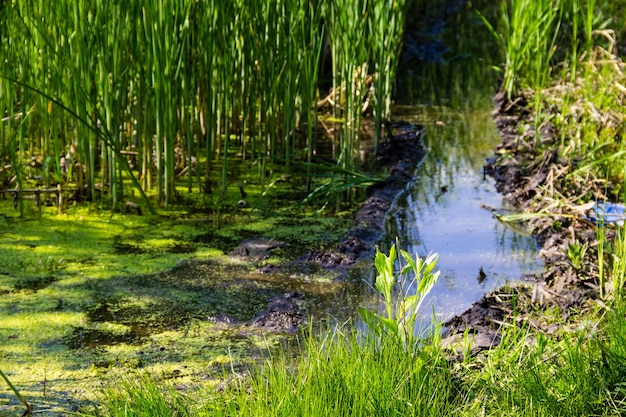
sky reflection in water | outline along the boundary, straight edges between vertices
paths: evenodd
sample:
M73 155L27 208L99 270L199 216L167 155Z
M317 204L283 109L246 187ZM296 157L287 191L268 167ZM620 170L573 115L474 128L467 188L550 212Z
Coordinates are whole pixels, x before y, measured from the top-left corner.
M428 125L425 143L429 153L416 171L416 179L404 195L400 197L388 221L389 242L398 236L403 249L424 256L431 252L439 253L438 269L442 272L440 278L432 292L429 300L439 319L445 320L464 311L487 292L506 283L541 270L542 264L537 254L537 245L533 238L519 233L501 224L488 208L505 211L511 209L504 204L502 196L496 191L493 178L483 176L483 166L487 157L491 156L500 139L489 113L471 110L455 111L430 108L413 117ZM429 307L424 313L427 318L432 313ZM479 279L481 268L485 275Z

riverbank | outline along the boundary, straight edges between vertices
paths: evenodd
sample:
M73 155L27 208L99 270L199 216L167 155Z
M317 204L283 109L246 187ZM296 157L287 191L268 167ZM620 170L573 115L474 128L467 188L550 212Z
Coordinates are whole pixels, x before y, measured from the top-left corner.
M596 222L603 215L596 212L598 205L612 204L620 185L586 172L585 178L575 174L580 157L562 145L561 133L552 122L549 114L544 115L537 127L538 116L531 108L534 98L533 93L529 91L522 95L509 100L502 91L495 98L493 115L502 137L502 142L495 151L495 156L486 162L485 171L495 179L497 188L518 213L494 213L504 224L524 230L533 235L540 247L539 253L545 263L545 269L541 275L532 279L507 285L488 294L462 314L446 322L445 346L456 346L467 334L474 335L474 353L495 348L499 345L503 328L512 324L528 325L535 331L550 335L588 319L590 313L608 299L621 293L622 272L613 258L605 259L608 251L619 250L619 237L624 226L607 220L604 226ZM624 206L617 200L617 207Z

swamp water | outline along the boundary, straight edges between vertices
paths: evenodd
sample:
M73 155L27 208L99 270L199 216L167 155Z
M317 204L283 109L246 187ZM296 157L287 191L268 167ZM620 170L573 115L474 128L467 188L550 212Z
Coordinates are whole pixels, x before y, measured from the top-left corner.
M414 48L407 45L398 88L400 105L394 109L394 115L399 119L424 125L426 129L423 144L427 154L416 169L414 180L397 200L387 219L387 236L383 245L390 245L397 236L403 249L425 258L430 252L439 254L436 270L441 271L440 278L424 303L419 325L430 324L433 312L440 323L462 313L487 293L508 282L521 280L542 270L543 264L538 255L538 244L522 230L513 230L496 220L493 212L506 213L512 210L496 190L494 180L484 173L485 160L494 156L495 149L501 140L491 114L493 106L492 97L496 91L498 74L492 70L502 61L493 36L486 27L481 16L493 20L499 13L494 3L483 1L451 1L442 3L441 8L425 18L424 29L417 29L410 38L434 41L436 52L416 59L411 52ZM415 289L403 288L409 294Z
M470 109L456 109L441 107L424 107L417 114L414 108L406 107L396 110L404 119L425 124L427 128L424 145L428 152L416 171L415 179L397 201L388 219L387 232L390 240L397 236L403 249L424 257L432 252L440 255L436 269L441 271L439 280L429 295L422 317L427 321L434 312L438 320L443 321L462 313L485 294L510 281L517 281L540 271L542 267L535 240L521 231L512 229L498 221L493 212L505 213L511 210L503 200L503 196L496 191L494 180L483 173L486 158L491 157L500 139L488 108Z

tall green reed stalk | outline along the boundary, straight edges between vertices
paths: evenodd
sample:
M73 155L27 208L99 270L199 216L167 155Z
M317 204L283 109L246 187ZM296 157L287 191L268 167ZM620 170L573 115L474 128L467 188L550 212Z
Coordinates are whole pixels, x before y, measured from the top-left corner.
M31 415L33 410L31 405L14 385L2 370L0 370L0 377L3 379L10 389L22 404L25 408L25 410L22 414L22 416Z
M331 51L333 67L333 90L338 93L336 99L340 106L334 106L335 119L343 119L342 127L339 137L339 153L337 157L342 168L349 170L355 170L359 168L360 131L360 122L362 107L362 100L366 90L366 80L368 72L368 58L365 44L362 40L367 38L367 20L362 17L367 15L368 2L364 0L333 0L328 3L326 13L331 41Z
M369 42L372 46L371 55L374 66L373 81L373 110L375 125L375 146L376 150L381 139L383 119L389 119L391 115L392 95L402 44L407 6L406 0L401 0L390 3L383 1L373 1L372 16L368 21L369 25Z
M617 229L615 239L613 243L611 261L611 269L612 291L613 295L618 298L623 298L624 288L626 281L626 231L623 226Z
M296 161L312 162L315 146L320 58L327 33L333 39L333 60L344 120L337 159L342 168L359 169L361 111L370 69L375 70L377 120L387 117L402 28L402 3L385 10L383 2L335 0L331 2L296 0L280 3L266 1L253 5L245 1L203 0L173 0L152 4L131 0L122 5L112 2L20 0L4 4L0 26L3 37L0 106L3 136L9 137L19 124L17 115L34 109L29 122L20 127L11 157L5 144L1 156L6 160L17 158L11 169L33 186L58 183L78 188L87 198L119 208L130 183L143 197L155 193L157 205L166 207L177 199L177 178L187 175L187 190L192 190L192 175L197 179L198 189L209 193L212 182L219 182L223 194L234 179L229 168L234 155L258 160L260 183L265 183L266 164L278 164L288 172ZM376 34L377 48L370 46Z

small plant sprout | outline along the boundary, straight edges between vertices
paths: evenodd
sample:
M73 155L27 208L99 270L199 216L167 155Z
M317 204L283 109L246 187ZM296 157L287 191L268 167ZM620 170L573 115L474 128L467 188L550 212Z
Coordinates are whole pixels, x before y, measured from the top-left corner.
M424 259L400 249L398 242L391 248L388 256L376 249L375 266L378 273L375 283L376 290L384 296L385 310L383 315L378 314L363 307L358 307L358 314L363 321L378 338L388 335L398 338L407 349L413 347L416 341L415 334L415 324L423 302L425 298L431 290L439 277L440 271L433 272L438 258L438 254L430 254ZM401 283L401 289L395 299L393 290L396 283ZM401 259L397 258L400 252ZM407 277L412 277L408 282Z
M588 249L587 244L573 243L568 245L567 255L572 266L577 271L581 269L585 255Z

